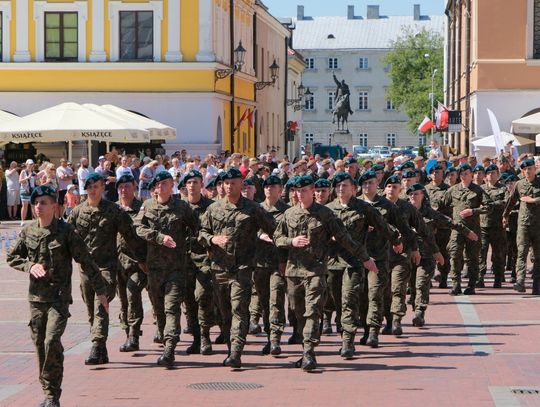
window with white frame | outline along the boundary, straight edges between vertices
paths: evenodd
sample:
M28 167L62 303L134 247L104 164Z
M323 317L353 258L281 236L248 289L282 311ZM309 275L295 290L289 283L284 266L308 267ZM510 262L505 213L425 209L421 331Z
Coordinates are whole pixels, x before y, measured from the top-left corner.
M306 96L305 99L304 110L313 110L315 109L314 104L314 95L308 95L310 96Z
M307 144L312 144L314 141L314 134L312 133L306 133L304 136L304 143Z
M338 58L332 57L330 58L328 58L328 69L338 69Z
M386 102L386 110L390 110L391 111L396 110L395 106L392 100L391 99L387 99Z
M368 134L366 133L359 133L356 138L357 143L356 144L363 147L368 147Z
M368 58L366 57L360 57L359 60L359 69L364 69L364 70L369 68L368 62Z
M427 141L426 135L422 133L418 133L418 145L421 146L425 146L426 144L426 139Z
M359 94L359 110L367 110L369 109L368 100L368 92L366 91L360 91Z
M147 60L146 61L152 60L153 56L153 11L120 11L120 52L119 59L125 61Z
M387 133L386 138L387 146L390 147L396 147L396 144L397 138L395 133Z
M314 69L314 58L310 58L312 57L308 58L305 58L305 65L306 69Z
M329 91L328 94L328 108L329 110L333 110L335 106L335 91Z

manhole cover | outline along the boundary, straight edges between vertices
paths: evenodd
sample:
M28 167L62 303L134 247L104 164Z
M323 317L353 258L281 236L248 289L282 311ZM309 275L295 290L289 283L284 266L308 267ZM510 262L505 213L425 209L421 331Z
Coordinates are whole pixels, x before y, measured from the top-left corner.
M263 385L255 383L228 382L227 382L208 382L204 383L196 383L186 386L191 389L198 390L221 391L228 391L249 390L261 388L263 387Z
M522 395L539 395L540 393L540 389L522 388L515 388L511 390L513 392L511 393Z

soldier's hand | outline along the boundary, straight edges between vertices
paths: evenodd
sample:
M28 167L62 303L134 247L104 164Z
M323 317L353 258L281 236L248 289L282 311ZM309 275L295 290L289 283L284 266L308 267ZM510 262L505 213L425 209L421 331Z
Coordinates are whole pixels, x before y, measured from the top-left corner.
M308 245L309 245L310 241L306 236L302 235L293 238L292 243L293 247L304 247Z
M45 270L41 264L35 264L31 267L30 272L30 273L34 278L38 279L46 276L47 275L47 271Z
M259 237L259 239L268 243L273 243L273 241L269 236L268 234L264 233L262 233Z
M469 217L473 215L473 209L467 208L469 209L465 209L460 212L460 216L463 218L465 218Z
M434 253L433 256L436 262L442 266L443 266L445 262L444 258L440 252L436 252L438 253Z
M172 237L168 235L165 235L163 239L162 245L163 245L169 248L176 248L176 243Z
M508 225L508 219L507 217L503 217L502 220L502 224L505 229Z
M410 258L413 264L415 265L419 265L421 260L421 256L419 251L417 250L413 251L411 251Z
M393 249L395 253L399 254L403 252L403 244L401 243L397 245L393 245Z
M378 273L378 268L375 262L371 257L370 259L364 262L363 263L364 267L369 271L371 272Z
M475 232L471 231L467 236L468 239L473 241L477 241L478 240L478 236Z
M142 272L146 274L148 274L148 270L147 266L145 262L139 262L138 265Z
M109 303L108 299L106 295L99 295L97 296L100 302L100 303L104 308L107 313L109 313Z
M227 243L228 239L228 237L224 235L217 235L213 237L212 236L211 242L215 245L223 245Z
M368 227L368 232L372 232L374 229L374 227L370 225Z
M530 196L524 196L520 198L521 201L527 203L532 204L536 203L536 199Z

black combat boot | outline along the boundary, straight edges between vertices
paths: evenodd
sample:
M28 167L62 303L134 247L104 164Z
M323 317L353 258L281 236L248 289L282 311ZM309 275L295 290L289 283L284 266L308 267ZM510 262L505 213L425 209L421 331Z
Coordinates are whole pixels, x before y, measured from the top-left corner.
M403 332L401 322L401 317L397 315L395 315L393 316L392 327L392 334L396 336L399 336L403 334Z
M365 326L364 327L364 332L362 337L360 338L359 343L362 345L367 345L367 341L369 336L369 327Z
M340 356L345 359L352 359L354 355L355 350L354 345L354 334L349 333L344 331L343 333L342 346L340 352Z
M494 288L502 288L502 280L501 276L495 276L493 287ZM504 278L504 273L503 276Z
M262 328L261 327L256 320L251 320L249 325L249 329L248 333L252 335L256 335L262 332Z
M211 355L213 352L211 341L208 332L204 332L201 334L200 343L200 353L203 355Z
M220 333L216 338L214 341L215 344L224 344L226 343L226 339L223 333L224 332L220 332Z
M262 350L262 354L265 355L271 354L270 353L271 347L271 343L269 339L264 346Z
M294 331L293 330L293 334L289 337L288 342L288 344L301 344L303 343L302 338L298 332Z
M158 329L160 328L157 328L153 339L153 342L157 344L163 344L164 337L163 336L163 332Z
M485 288L485 284L484 279L482 276L476 283L476 288Z
M201 338L200 331L196 330L193 335L193 341L191 345L186 348L186 354L190 355L191 354L200 354L201 350Z
M138 336L130 335L124 344L120 346L119 351L122 352L129 352L138 351L139 349L139 338Z
M461 284L458 282L454 281L453 284L452 288L449 293L450 295L454 296L461 295L462 293Z
M540 281L538 280L534 280L532 286L532 290L531 294L534 295L540 295Z
M102 344L95 342L94 341L88 358L85 361L85 365L97 365L104 364L108 363L108 358L106 352L106 347Z
M278 338L273 338L272 340L271 338L271 343L270 354L273 356L277 356L281 354L280 339Z
M158 358L157 363L158 365L166 367L172 367L174 363L175 359L175 348L176 344L170 341L169 341L165 343L165 348L164 346L163 354Z
M313 371L317 366L315 355L313 350L309 350L311 351L304 352L301 365L302 370L307 371L305 372Z
M474 295L476 294L474 286L469 286L463 291L464 295Z
M325 334L332 334L333 332L331 322L331 315L328 315L328 313L325 313L323 318L322 329L322 333Z
M416 310L412 322L414 327L420 327L424 326L425 322L424 317L424 311L422 310Z
M515 291L516 291L520 293L525 293L526 291L525 285L523 283L517 282L516 282L513 287Z
M385 317L386 323L381 332L382 335L391 335L392 333L392 324L390 315Z
M369 330L369 335L367 339L366 344L372 348L378 348L379 342L378 335L379 337L379 327L370 327Z
M228 357L224 360L223 365L226 366L236 369L242 368L241 367L242 363L241 362L241 353L237 351L231 351Z
M444 278L441 274L441 279L438 285L439 288L444 289L448 288L447 279L445 276Z

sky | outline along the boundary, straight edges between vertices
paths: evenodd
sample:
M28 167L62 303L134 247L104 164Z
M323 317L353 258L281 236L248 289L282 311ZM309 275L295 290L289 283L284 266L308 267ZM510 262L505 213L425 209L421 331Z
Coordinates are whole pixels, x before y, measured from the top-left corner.
M380 15L413 15L413 4L420 4L421 15L444 15L444 10L445 0L262 0L264 4L268 7L272 15L276 17L292 17L296 16L297 5L304 5L306 16L347 16L347 5L355 5L355 15L366 16L367 4L379 5Z

